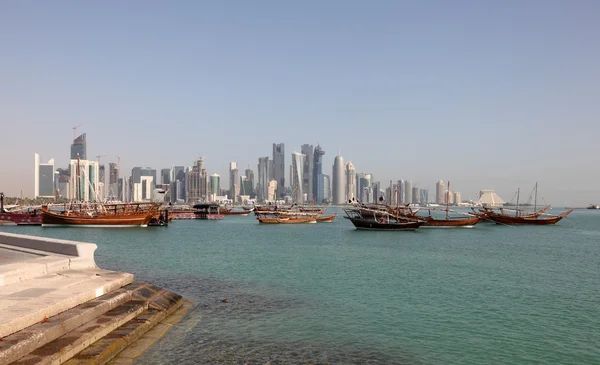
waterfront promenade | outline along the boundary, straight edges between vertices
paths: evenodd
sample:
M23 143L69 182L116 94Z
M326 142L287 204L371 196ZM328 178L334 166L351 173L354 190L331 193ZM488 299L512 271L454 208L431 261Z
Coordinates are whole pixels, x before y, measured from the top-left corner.
M94 259L96 244L6 233L0 233L0 364L106 364L127 364L131 362L183 317L192 304L178 295L148 283L134 281L134 274L98 269Z

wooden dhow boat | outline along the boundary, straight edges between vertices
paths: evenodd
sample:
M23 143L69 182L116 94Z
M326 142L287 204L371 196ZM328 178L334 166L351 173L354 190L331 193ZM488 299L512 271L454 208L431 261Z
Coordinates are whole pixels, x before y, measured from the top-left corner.
M269 224L291 224L312 223L317 223L316 218L312 217L272 217L260 216L256 219L260 222L258 223Z
M315 217L317 223L332 223L336 217L336 214L334 214L330 216L323 216Z
M159 215L159 211L160 204L156 203L126 203L122 204L71 204L67 210L66 207L61 211L54 211L49 209L48 206L42 206L42 227L57 226L96 227L134 227L138 226L145 227L149 224L152 219Z
M370 211L374 214L364 216L364 213L369 211L368 208L352 208L350 209L344 209L347 215L343 217L350 220L357 230L369 230L392 231L414 231L424 224L424 221L418 220L409 220L394 215L390 213L383 213L383 211Z
M0 223L7 222L18 225L42 225L41 217L41 213L38 209L34 208L21 208L14 210L5 210L4 205L4 193L0 193Z

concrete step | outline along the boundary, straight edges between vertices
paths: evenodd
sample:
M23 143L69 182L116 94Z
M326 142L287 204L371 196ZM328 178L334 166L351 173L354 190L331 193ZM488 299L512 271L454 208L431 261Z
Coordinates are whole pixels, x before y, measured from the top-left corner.
M58 338L107 312L132 299L133 292L137 289L148 284L142 283L133 283L124 288L119 289L73 308L27 328L5 337L0 342L0 364L6 364L15 361L42 346Z
M147 283L135 282L120 289L57 315L7 337L0 341L0 365L12 363L17 364L61 364L67 361L71 364L81 363L92 364L106 363L125 348L158 323L178 309L183 303L181 296Z
M4 338L9 335L24 329L67 310L111 292L132 282L133 274L116 272L93 268L94 269L73 270L47 275L21 283L12 284L0 287L0 310L8 315L0 316L0 338Z

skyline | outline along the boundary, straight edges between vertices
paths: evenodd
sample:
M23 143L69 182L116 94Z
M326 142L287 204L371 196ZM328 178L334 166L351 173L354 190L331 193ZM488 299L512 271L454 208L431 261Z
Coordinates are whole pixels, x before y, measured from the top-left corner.
M409 179L432 191L437 180L449 181L468 200L481 189L493 189L508 202L518 187L525 192L538 181L545 200L552 205L584 205L600 202L595 146L599 134L600 96L598 92L600 51L594 39L600 28L594 18L600 9L596 2L580 2L577 6L557 1L491 4L468 1L401 4L384 1L369 6L356 2L284 4L267 1L252 5L234 1L228 5L178 2L177 6L155 2L119 4L41 3L10 3L0 15L0 28L8 55L0 59L0 118L2 128L0 192L33 196L33 153L39 153L44 161L54 158L57 167L67 167L73 126L82 125L77 134L86 133L90 161L100 154L104 165L120 156L123 173L136 166L160 169L174 165L191 166L198 156L206 156L206 169L228 181L227 163L235 160L242 171L249 166L256 172L259 157L272 155L272 143L285 143L285 185L292 155L306 143L324 147L323 173L332 177L333 160L338 151L361 172L371 172L385 187L390 180Z

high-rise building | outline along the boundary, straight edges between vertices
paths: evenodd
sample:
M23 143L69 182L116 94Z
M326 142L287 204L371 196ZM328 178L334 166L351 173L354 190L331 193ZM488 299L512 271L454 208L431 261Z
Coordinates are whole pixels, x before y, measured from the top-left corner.
M258 171L257 192L257 198L259 202L263 202L267 200L268 194L268 186L270 179L271 161L269 161L269 157L261 157L259 159L257 171Z
M118 200L123 202L130 201L129 197L127 195L127 190L125 178L119 177L117 183L118 191L116 196Z
M379 181L375 182L372 182L371 189L372 187L372 202L375 203L381 203L382 201L380 200L381 194L381 185Z
M304 203L304 187L303 183L305 182L303 174L306 157L303 153L293 152L292 155L292 163L290 172L291 176L292 197L295 203L302 204Z
M444 182L441 180L439 180L436 184L436 203L439 204L445 204L445 195L444 197L445 191L446 191Z
M70 199L78 201L98 201L99 199L98 193L99 177L99 167L97 161L82 160L75 159L70 161L70 170L71 174L69 183L70 187Z
M398 203L401 204L405 204L405 197L406 193L405 184L405 180L398 180L398 194L397 192L398 198Z
M70 173L68 167L67 169L57 168L55 176L55 190L58 191L58 196L62 198L68 199L70 197L69 190Z
M324 174L322 175L323 181L322 183L323 187L323 200L327 202L331 202L332 198L331 185L331 179L329 175Z
M220 191L220 175L219 175L215 173L210 176L210 194L213 195L213 198L219 195Z
M346 180L345 197L345 202L355 202L357 197L356 194L357 189L356 184L356 170L352 162L350 160L345 167Z
M252 190L254 190L254 184L255 180L254 175L254 171L248 167L245 171L245 175L246 179L250 181L252 184Z
M359 200L366 203L371 202L373 197L372 190L372 173L357 173L357 192Z
M99 176L98 193L98 197L100 201L104 201L105 195L105 188L106 184L105 175L105 165L103 164L99 164Z
M240 179L240 196L245 196L252 197L254 194L254 190L252 186L252 180L250 180L245 176L241 176Z
M163 168L162 170L161 168L161 183L162 185L166 185L170 184L171 180L170 176L171 174L171 169L167 168Z
M170 197L172 203L181 202L185 202L187 197L186 184L187 186L187 179L186 168L183 166L172 166L171 170L170 181L171 179L170 188Z
M303 167L302 178L302 183L303 193L307 195L307 200L313 200L313 180L314 154L314 150L313 145L303 144L301 147L301 153L305 155Z
M236 199L239 194L239 171L237 167L237 162L230 162L229 167L229 197L234 203Z
M285 183L285 148L284 143L277 144L273 144L272 178L277 181L277 195L280 199L284 196L285 190L284 191Z
M118 165L115 163L109 163L109 179L107 192L107 196L110 200L114 200L118 199L119 193L119 189L118 182L119 174Z
M267 187L267 196L266 201L271 202L275 202L277 199L276 193L277 191L277 181L274 179L272 179L268 182Z
M448 205L453 204L453 196L452 191L448 190L446 190L445 195L445 199L444 204Z
M134 167L132 170L131 180L130 181L131 201L136 202L149 202L153 200L153 193L156 187L156 170L151 168Z
M412 196L412 181L410 180L405 180L404 183L404 189L405 193L404 202L405 204L409 204L413 203Z
M84 133L80 135L80 136L73 140L71 147L70 159L75 161L78 157L82 160L87 160L86 134Z
M50 159L47 163L40 163L40 155L36 153L34 155L34 198L40 197L49 198L55 198L55 182L54 159Z
M343 157L339 153L334 160L333 171L332 194L333 204L341 204L345 203L345 190L346 186L345 181L345 174L344 172L345 166Z
M313 182L313 201L319 204L323 202L323 183L322 174L323 176L322 167L322 162L325 151L319 145L314 149L313 166L313 172L312 176Z
M419 191L421 190L417 187L413 187L412 190L412 203L417 204L421 204Z
M459 205L461 202L461 193L459 192L454 192L454 197L453 201L455 205Z
M429 202L428 195L428 190L426 189L420 189L420 200L421 204L426 204Z
M208 190L208 178L206 170L203 168L204 164L203 158L199 157L194 165L188 175L188 179L187 200L192 203L203 201L207 200Z

